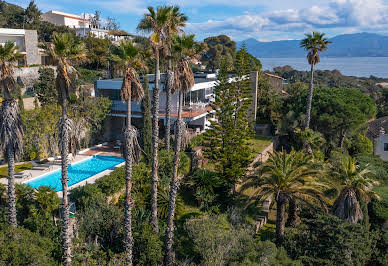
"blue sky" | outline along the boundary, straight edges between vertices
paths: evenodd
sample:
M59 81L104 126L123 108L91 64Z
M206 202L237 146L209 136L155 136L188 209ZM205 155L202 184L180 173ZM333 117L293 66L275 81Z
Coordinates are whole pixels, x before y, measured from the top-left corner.
M341 34L360 32L373 32L388 35L388 0L246 0L183 0L179 1L171 0L161 1L139 0L54 0L34 0L39 8L44 12L52 9L76 14L87 13L92 13L96 10L101 11L102 17L115 17L120 23L121 28L136 34L136 26L147 6L168 5L179 5L189 18L189 22L186 28L186 32L195 33L198 39L221 34L229 35L235 40L243 40L249 38L253 38L263 41L269 41L289 39L301 39L304 33L314 30L324 31L329 37ZM30 0L11 0L10 2L26 7Z

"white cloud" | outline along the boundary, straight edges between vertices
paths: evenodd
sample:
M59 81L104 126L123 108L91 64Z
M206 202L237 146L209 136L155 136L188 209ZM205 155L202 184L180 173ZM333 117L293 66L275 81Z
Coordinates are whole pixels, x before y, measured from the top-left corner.
M269 32L274 31L279 32L303 32L313 30L343 28L351 28L352 32L359 30L373 30L388 31L388 5L386 5L380 0L333 0L326 5L314 6L307 8L278 10L260 14L246 14L229 18L222 21L214 21L210 20L206 22L196 23L189 23L188 28L189 32L198 33L217 34L217 32L232 32L239 31L241 37L251 36L259 33L265 31Z

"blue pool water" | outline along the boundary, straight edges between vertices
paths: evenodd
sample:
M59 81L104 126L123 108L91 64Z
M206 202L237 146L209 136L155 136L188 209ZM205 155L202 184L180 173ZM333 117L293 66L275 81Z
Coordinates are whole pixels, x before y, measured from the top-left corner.
M99 156L94 156L91 158L68 166L69 183L69 187L84 180L97 174L113 167L123 162L125 160L119 157ZM27 184L37 189L40 186L48 186L55 189L55 191L62 191L61 176L61 169L37 178L30 181L24 182Z

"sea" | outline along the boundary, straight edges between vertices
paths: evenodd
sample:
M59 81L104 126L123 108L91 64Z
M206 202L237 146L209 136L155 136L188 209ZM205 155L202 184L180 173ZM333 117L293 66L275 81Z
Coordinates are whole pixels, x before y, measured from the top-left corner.
M321 57L321 61L316 67L316 69L323 70L339 70L342 74L347 76L368 77L372 75L376 77L383 78L388 78L388 57ZM310 67L308 63L306 58L301 57L299 58L259 58L262 64L264 70L268 70L272 71L273 67L288 65L297 70L310 70Z

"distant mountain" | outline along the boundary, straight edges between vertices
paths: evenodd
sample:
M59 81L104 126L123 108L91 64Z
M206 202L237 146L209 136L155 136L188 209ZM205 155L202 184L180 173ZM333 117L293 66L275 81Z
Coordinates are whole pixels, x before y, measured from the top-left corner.
M327 51L322 55L329 57L388 57L388 36L386 36L370 33L358 33L356 34L351 34L339 35L330 39L329 39L332 43ZM304 49L299 47L300 40L290 40L267 42L260 42L255 39L251 38L237 43L237 47L240 48L244 42L249 53L259 58L262 57L306 57L306 52Z

